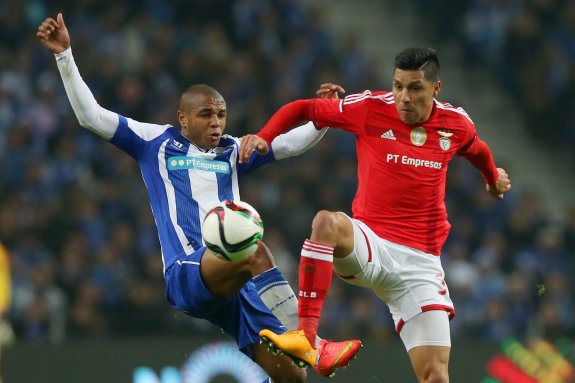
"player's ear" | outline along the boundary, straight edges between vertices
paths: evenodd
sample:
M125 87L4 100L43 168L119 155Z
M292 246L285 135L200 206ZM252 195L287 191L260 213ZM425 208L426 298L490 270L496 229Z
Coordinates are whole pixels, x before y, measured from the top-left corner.
M178 109L177 114L178 121L181 127L187 126L187 118L185 114L181 111L179 110Z
M439 93L441 89L441 81L438 80L433 84L434 88L433 97L436 97Z

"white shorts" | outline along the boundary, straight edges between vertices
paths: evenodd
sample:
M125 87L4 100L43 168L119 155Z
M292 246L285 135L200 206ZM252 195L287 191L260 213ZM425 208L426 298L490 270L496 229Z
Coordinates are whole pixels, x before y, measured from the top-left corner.
M334 258L334 269L338 276L347 283L372 289L387 305L392 315L398 334L406 322L423 312L437 310L446 311L449 315L449 319L454 318L455 312L444 277L444 273L439 256L427 253L380 238L363 222L348 217L352 222L354 229L354 250L344 258Z
M421 313L405 323L401 332L400 336L408 352L412 349L420 346L451 347L450 327L449 325L448 312L435 310Z

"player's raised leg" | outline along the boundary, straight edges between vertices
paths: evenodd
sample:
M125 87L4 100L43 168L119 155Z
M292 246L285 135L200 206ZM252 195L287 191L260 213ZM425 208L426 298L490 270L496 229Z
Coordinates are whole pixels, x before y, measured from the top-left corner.
M261 330L260 335L263 342L267 344L273 352L282 352L289 356L298 366L305 367L313 366L320 375L333 376L338 368L346 366L361 347L361 342L357 340L339 342L321 341L316 346L316 338L323 304L331 283L334 256L343 257L353 251L353 228L348 218L344 215L337 213L325 211L320 211L313 220L311 238L305 241L302 249L299 270L299 290L298 307L299 331L289 331L284 334L276 334L269 330Z
M273 258L269 249L264 243L260 242L258 250L258 261L252 265L252 274L255 275L252 280L257 290L258 294L264 303L288 330L293 330L297 328L298 324L298 311L297 298L289 283L279 268L275 266Z

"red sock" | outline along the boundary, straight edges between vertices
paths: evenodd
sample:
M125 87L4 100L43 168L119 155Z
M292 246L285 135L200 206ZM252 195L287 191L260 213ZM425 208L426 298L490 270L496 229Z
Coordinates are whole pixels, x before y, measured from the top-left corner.
M320 319L323 304L331 283L332 276L333 256L334 247L310 240L306 240L303 245L301 255L299 267L299 290L298 307L299 329L303 329L311 345L315 347L316 337Z

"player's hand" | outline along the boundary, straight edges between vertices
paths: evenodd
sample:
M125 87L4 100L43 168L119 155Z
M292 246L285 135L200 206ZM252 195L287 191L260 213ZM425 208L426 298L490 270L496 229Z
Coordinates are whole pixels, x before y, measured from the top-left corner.
M62 13L58 13L56 21L50 17L46 18L39 26L36 34L41 43L49 49L54 54L63 52L70 47L70 37L63 19Z
M318 98L333 99L339 99L338 94L341 93L341 94L345 93L345 92L344 88L339 85L330 83L325 83L320 85L320 88L316 91L316 95Z
M491 185L486 185L486 190L492 195L500 199L503 199L504 193L508 192L511 188L511 184L508 175L505 170L501 168L497 168L498 173L499 175L498 179L496 183Z
M239 162L243 163L248 161L255 149L260 155L261 154L266 154L269 152L269 148L267 142L262 138L256 135L249 134L241 138L241 142L239 150Z

